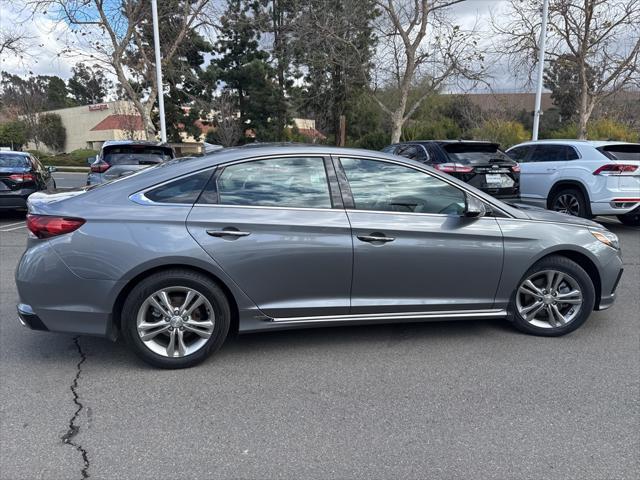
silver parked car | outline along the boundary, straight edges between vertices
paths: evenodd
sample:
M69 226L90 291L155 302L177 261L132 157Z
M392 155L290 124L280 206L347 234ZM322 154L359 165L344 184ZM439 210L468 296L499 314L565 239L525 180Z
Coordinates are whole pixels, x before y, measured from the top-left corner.
M139 356L155 366L174 368L192 366L220 347L230 331L250 332L314 326L501 317L527 333L550 336L563 335L579 327L593 311L611 307L622 269L617 236L589 220L537 209L518 209L503 203L465 183L413 160L377 152L317 146L265 146L222 150L209 156L170 161L96 187L53 194L37 193L30 197L28 223L31 234L16 273L20 302L17 309L22 323L34 329L116 337L120 333Z

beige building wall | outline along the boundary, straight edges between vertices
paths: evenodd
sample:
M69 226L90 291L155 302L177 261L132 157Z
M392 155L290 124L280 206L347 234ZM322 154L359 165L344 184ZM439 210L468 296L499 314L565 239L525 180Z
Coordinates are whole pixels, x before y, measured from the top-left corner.
M53 113L59 115L66 130L66 143L63 151L67 153L79 149L99 149L105 140L118 140L130 138L130 132L115 129L91 131L94 127L111 115L131 114L136 112L131 101L113 101L100 104L67 108L49 111L44 113ZM41 143L37 146L33 141L27 145L27 149L36 149L48 153L55 153ZM144 132L137 132L134 136L142 138Z

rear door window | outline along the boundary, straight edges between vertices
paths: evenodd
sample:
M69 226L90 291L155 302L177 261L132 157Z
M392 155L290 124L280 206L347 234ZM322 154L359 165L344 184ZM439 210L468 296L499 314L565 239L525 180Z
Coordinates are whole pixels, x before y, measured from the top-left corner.
M332 208L330 192L323 157L293 157L250 161L226 166L218 177L216 184L218 202L223 205L263 206L299 208Z
M609 158L615 160L619 160L640 161L640 144L618 144L616 145L610 145L598 148L599 151Z
M529 161L534 162L552 162L574 160L579 158L578 154L572 147L563 145L537 145Z

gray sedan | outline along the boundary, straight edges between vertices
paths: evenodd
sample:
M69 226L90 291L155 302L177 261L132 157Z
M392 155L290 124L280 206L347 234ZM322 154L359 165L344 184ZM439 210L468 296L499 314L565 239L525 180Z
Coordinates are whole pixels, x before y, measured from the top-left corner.
M524 332L546 336L564 335L581 326L593 311L611 307L622 270L617 236L592 221L544 210L511 206L443 173L407 159L378 152L317 146L265 146L223 150L204 157L170 161L93 188L53 194L37 193L30 197L28 223L31 234L16 273L21 323L33 329L105 336L115 340L119 334L142 359L161 368L191 367L219 348L230 333L335 325L502 317Z

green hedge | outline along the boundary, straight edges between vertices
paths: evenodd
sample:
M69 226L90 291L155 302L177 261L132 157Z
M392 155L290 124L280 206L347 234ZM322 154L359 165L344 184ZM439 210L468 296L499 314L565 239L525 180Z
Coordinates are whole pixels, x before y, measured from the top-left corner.
M35 150L28 151L40 159L43 164L55 166L78 166L87 167L87 158L98 154L100 152L89 149L78 149L66 154L53 155Z

